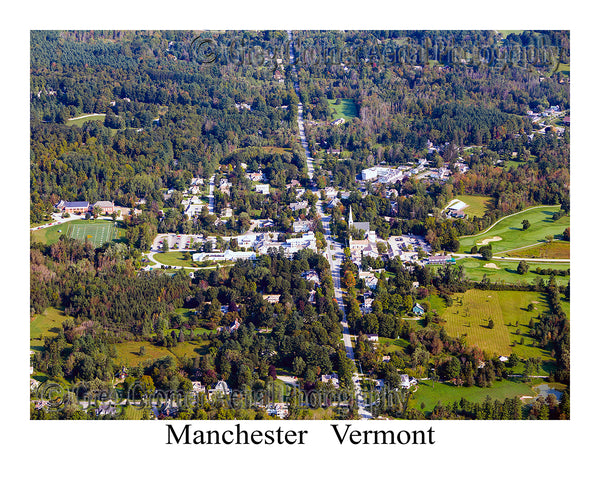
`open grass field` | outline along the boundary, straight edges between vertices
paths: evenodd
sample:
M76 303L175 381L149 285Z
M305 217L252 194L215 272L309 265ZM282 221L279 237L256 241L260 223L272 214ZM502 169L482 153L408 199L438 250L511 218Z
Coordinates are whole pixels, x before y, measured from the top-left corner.
M66 223L32 231L31 236L32 241L36 242L40 242L46 245L51 245L59 240L61 235L66 235L84 241L88 239L87 235L93 235L89 239L96 248L104 243L96 244L95 240L100 241L110 236L108 241L125 237L125 229L118 226L114 228L114 222L105 220L73 220Z
M494 400L496 399L503 401L504 399L523 396L535 396L536 394L530 385L516 381L508 380L496 381L493 386L489 388L483 388L475 386L467 387L458 387L442 383L435 383L435 387L431 387L431 381L421 382L418 389L414 394L409 402L410 407L421 409L421 403L425 404L422 410L427 413L431 412L439 401L443 405L451 404L463 398L471 402L476 402L480 403L484 401L488 395Z
M328 100L329 105L333 112L333 119L343 118L345 121L349 121L353 118L358 116L358 110L354 100L350 99L341 99L341 103L338 105L335 104L336 100L334 99Z
M549 352L533 345L533 340L529 335L529 323L531 319L544 312L548 312L548 302L545 294L537 292L469 290L463 294L457 294L453 295L454 303L446 311L442 317L447 322L443 325L449 335L456 337L465 336L466 342L470 345L476 345L489 353L508 356L513 352L522 358L531 358L540 357L542 361L542 370L539 374L547 374L553 371L555 367L555 363ZM490 319L494 321L494 328L488 328L488 323ZM530 304L534 306L532 312L527 309Z
M552 220L552 215L560 210L560 206L539 206L503 218L490 229L483 233L473 236L460 237L461 252L468 253L473 245L482 246L484 242L492 245L494 255L538 243L545 242L546 235L551 235L556 239L561 239L563 230L570 226L570 216L564 216L556 221ZM530 227L526 230L522 230L522 223L526 218L530 223Z
M511 351L509 331L503 320L502 311L498 297L495 291L469 290L467 292L453 295L454 302L452 306L446 309L441 318L447 322L443 325L450 336L457 337L465 337L467 344L476 345L485 351L499 355L509 355ZM488 328L488 322L491 318L494 323L494 329Z
M191 260L186 260L184 257L184 252L178 251L172 251L164 253L158 253L154 254L154 259L159 262L163 264L172 266L189 267L193 267L197 266L196 263Z
M66 223L66 234L70 237L84 242L89 241L96 249L105 243L117 238L117 229L112 221L103 221L91 223L90 222L78 223L73 222Z
M518 261L502 260L493 259L489 262L477 258L471 257L457 260L456 265L464 268L465 275L470 279L476 281L481 281L484 275L493 283L520 284L532 285L540 278L547 282L551 276L543 275L539 275L533 272L538 266L542 269L550 268L557 270L564 270L569 269L570 264L558 263L552 263L534 260L528 261L529 269L527 273L522 275L517 273ZM557 285L567 285L571 276L556 276L555 278ZM496 268L484 267L493 264Z
M462 201L468 205L463 211L470 217L476 216L481 218L486 212L490 206L493 206L493 198L488 196L466 195L459 195L454 198Z
M77 126L82 127L85 122L92 121L98 121L103 123L105 119L106 114L86 114L79 117L67 120L66 125L73 126Z
M134 366L148 360L153 360L167 356L177 357L166 348L153 345L152 343L145 341L129 341L121 343L115 345L117 353L117 361L118 361L127 366ZM146 349L144 355L140 356L139 354L141 345Z
M408 341L402 338L398 339L387 338L383 337L379 337L379 343L383 348L386 353L397 352L402 352L406 347L410 345Z
M41 350L44 344L40 337L47 337L56 336L62 326L62 323L69 317L65 315L63 311L49 306L42 314L36 315L30 323L30 345L32 350Z
M570 243L565 241L552 241L554 242L537 245L533 247L527 247L523 249L514 250L506 255L508 256L547 259L566 259L570 258Z

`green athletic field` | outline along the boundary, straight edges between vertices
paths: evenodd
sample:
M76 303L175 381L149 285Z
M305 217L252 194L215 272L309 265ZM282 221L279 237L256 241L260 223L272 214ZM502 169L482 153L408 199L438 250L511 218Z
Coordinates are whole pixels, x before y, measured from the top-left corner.
M113 222L108 222L81 224L68 224L66 234L70 237L82 241L90 241L94 247L97 248L117 237L117 231Z

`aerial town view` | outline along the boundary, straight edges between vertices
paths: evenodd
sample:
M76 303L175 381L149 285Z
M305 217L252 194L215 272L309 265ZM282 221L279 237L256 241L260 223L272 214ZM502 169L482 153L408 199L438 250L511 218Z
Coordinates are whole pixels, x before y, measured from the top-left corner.
M570 420L570 32L541 30L212 30L208 31L32 30L30 38L30 419L205 420Z

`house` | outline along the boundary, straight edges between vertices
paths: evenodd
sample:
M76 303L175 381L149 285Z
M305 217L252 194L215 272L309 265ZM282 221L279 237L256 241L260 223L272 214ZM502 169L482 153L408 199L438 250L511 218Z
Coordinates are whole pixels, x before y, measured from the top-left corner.
M268 195L270 186L269 184L258 184L256 185L255 186L255 191L256 191L263 194L264 195Z
M377 334L366 334L366 339L369 341L374 342L378 342L379 339Z
M414 378L406 374L401 374L400 376L401 384L401 388L406 389L407 389L414 385L417 385L417 380Z
M385 383L383 379L377 379L375 380L374 381L374 385L376 390L381 391L384 387L384 383Z
M416 303L413 307L412 311L413 311L414 314L419 315L423 315L425 312L424 308L418 303Z
M294 233L306 232L310 231L312 226L312 222L310 221L295 221L293 224L293 229Z
M334 126L340 125L344 123L345 123L345 119L343 118L339 118L330 123L332 124L330 125Z
M391 359L391 356L389 355L384 355L382 358L382 362L387 363L389 363Z
M304 201L292 203L289 206L291 210L295 212L296 211L304 209L308 207L308 201Z
M240 324L237 318L230 324L229 329L229 333L233 333L235 331L239 328Z
M319 284L321 282L320 281L318 273L314 270L307 270L301 274L302 278L303 278L307 281L311 281L315 283L315 284Z
M263 299L272 304L278 303L281 295L279 294L271 294L269 295L263 295Z
M375 299L371 298L368 297L364 299L364 303L361 307L361 311L363 314L367 314L372 312L372 304L374 300Z
M111 404L107 404L109 405L102 405L99 407L95 409L95 415L98 416L111 415L111 416L117 414L117 410L115 406Z
M361 271L360 273L359 271L359 279L363 279L365 281L365 285L369 288L372 289L376 289L378 280L372 272L365 272Z
M193 381L192 384L192 391L197 394L200 393L204 392L204 389L201 382L199 381Z
M321 376L321 382L324 383L331 383L335 388L339 388L339 378L337 374L333 373L334 374L322 375Z
M500 355L502 356L499 356L499 361L502 362L506 362L510 359L508 357L504 356Z
M219 380L209 391L209 398L210 398L214 395L224 395L226 396L230 394L230 390L226 382L222 380Z

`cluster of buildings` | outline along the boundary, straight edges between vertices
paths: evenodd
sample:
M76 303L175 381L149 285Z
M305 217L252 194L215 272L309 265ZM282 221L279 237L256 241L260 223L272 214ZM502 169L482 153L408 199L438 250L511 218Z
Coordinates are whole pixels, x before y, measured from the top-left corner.
M56 203L55 208L64 213L75 214L84 214L89 212L92 213L94 209L98 209L102 215L112 214L116 211L114 203L110 201L99 201L92 204L86 201L77 201L71 202L62 200L57 205Z

